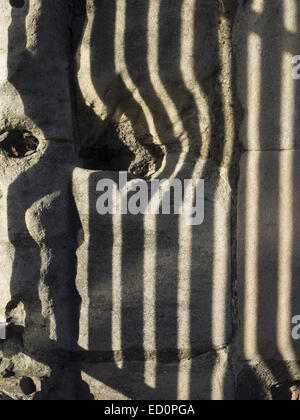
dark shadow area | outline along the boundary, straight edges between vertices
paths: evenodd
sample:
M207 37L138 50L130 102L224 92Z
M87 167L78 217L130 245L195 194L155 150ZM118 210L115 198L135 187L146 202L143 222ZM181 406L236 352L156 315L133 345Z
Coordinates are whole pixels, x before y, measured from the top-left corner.
M104 133L98 145L87 145L81 149L79 155L83 162L84 169L97 170L127 171L134 159L134 155L127 146L120 142L119 133L119 128L115 125L111 124Z
M7 305L7 318L11 317L9 311L22 302L26 314L25 327L8 326L8 337L14 348L51 367L51 377L42 382L42 389L35 399L62 399L79 400L91 398L88 388L81 378L80 363L72 361L70 355L77 347L79 328L80 298L75 285L77 266L76 251L79 245L78 240L81 226L72 192L72 175L75 160L74 147L65 141L43 141L38 153L41 157L33 167L27 155L21 163L11 157L10 164L19 175L14 182L10 184L7 195L7 210L9 241L14 246L14 259L11 278L11 290L12 302ZM23 9L12 9L12 22L9 29L8 79L18 91L23 101L25 115L41 128L46 124L39 108L47 103L33 103L28 91L32 78L31 69L35 67L40 58L40 49L49 43L49 35L45 29L49 11L44 2L40 19L36 27L36 41L38 46L35 56L26 50L26 20L29 10L29 1L27 0ZM24 148L36 146L36 139L19 128L8 133L2 144L13 152L14 157L23 157ZM42 307L41 294L42 287L46 291L51 307ZM55 332L48 321L50 313L55 318ZM34 223L29 222L26 216L31 219L30 209L35 212ZM25 160L30 168L22 173ZM42 226L44 237L36 234ZM44 248L48 249L47 258L42 252ZM19 50L20 56L14 53ZM44 78L36 82L42 83Z
M27 157L31 155L36 152L37 148L38 148L39 142L31 133L24 131L8 131L0 135L0 149L9 157L22 158Z
M25 0L9 0L11 6L17 8L21 8L25 6Z
M35 166L28 170L11 185L8 192L7 210L9 215L9 239L15 250L11 286L12 303L22 302L26 314L25 329L13 325L8 328L8 337L18 345L22 346L25 353L47 365L52 369L51 377L43 383L42 392L37 397L43 399L85 399L89 394L81 382L80 365L73 362L70 369L67 363L70 358L68 354L77 348L80 306L80 299L75 284L77 265L76 251L79 245L77 240L80 227L80 222L72 195L71 179L73 167L65 161L58 162L57 156L62 150L62 146L50 143L46 152ZM46 231L45 240L38 242L33 233L36 226L26 224L26 213L36 202L40 202L38 221ZM49 309L53 314L56 324L56 340L50 339L51 328L43 313L40 292L41 286L48 289L48 297L53 306ZM42 254L43 246L48 249L49 264L43 267ZM47 187L41 177L47 177L50 171L55 173ZM55 196L50 209L47 205L47 197ZM8 318L12 308L8 304L7 311ZM70 153L70 146L66 146L64 152ZM67 182L62 187L62 179Z

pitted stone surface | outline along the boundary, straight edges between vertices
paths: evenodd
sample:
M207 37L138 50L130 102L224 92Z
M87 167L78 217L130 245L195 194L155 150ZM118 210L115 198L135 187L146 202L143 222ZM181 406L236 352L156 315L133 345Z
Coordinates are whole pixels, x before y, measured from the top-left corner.
M70 36L69 25L70 19L68 2L64 0L54 0L50 2L45 2L41 0L25 0L24 7L20 8L11 7L10 2L6 0L0 3L0 25L1 29L0 40L0 132L10 129L21 129L30 131L40 138L57 140L61 139L70 140L73 135L71 126L72 122L70 99L70 85L69 81L70 61Z
M177 0L153 1L142 0L138 1L87 1L87 8L79 8L78 17L74 20L73 29L74 37L79 45L77 52L77 75L78 85L77 104L79 112L78 117L81 142L93 145L96 150L105 142L107 126L112 122L118 125L123 134L120 139L135 155L136 166L140 165L140 161L150 145L156 144L165 151L166 147L195 149L196 153L202 146L207 148L209 141L209 133L212 123L209 108L216 98L215 85L217 78L218 57L214 52L217 48L217 15L218 11L217 2L206 0L199 1L187 0L183 3ZM153 164L150 170L150 176L153 172ZM116 166L110 170L120 169Z

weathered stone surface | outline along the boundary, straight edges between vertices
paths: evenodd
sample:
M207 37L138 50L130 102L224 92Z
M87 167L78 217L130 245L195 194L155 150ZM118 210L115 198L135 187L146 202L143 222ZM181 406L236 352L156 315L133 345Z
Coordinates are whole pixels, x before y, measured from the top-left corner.
M239 333L242 357L248 360L269 360L273 359L298 360L300 352L300 342L292 340L292 318L300 313L300 292L298 279L300 267L299 249L300 231L300 200L298 184L300 173L300 152L296 151L268 152L253 152L244 153L240 166L241 172L238 203L238 278L239 320Z
M297 182L300 174L299 125L297 118L300 85L292 79L292 56L299 54L298 1L172 0L23 0L2 0L0 7L0 315L7 318L7 340L0 342L0 399L188 399L299 399L299 372L298 363L300 342L291 339L291 319L300 313L298 277L299 205ZM176 215L100 215L96 212L97 182L105 178L117 181L120 171L126 171L129 179L164 179L205 179L205 220L200 226L188 226L184 217ZM238 137L247 152L241 160L239 196L235 197L239 155ZM231 24L238 4L235 28L235 61L232 56ZM236 232L238 236L238 253L236 257Z
M230 187L226 180L226 172L220 174L211 162L200 161L194 176L205 179L205 217L203 225L189 227L176 215L146 215L100 216L96 210L96 202L100 194L96 192L96 184L102 179L112 179L118 183L119 173L75 169L73 176L73 191L83 231L82 244L77 253L78 267L76 284L82 300L80 326L80 346L87 350L106 352L146 351L150 353L207 351L227 345L231 332L231 304L230 300L231 282L230 254L226 251L230 245ZM181 178L188 178L189 168L187 164L188 169Z
M3 216L0 228L0 243L2 268L1 285L2 291L0 301L1 316L6 316L9 322L8 331L17 327L24 344L25 351L32 353L55 347L75 349L77 344L76 323L76 316L80 302L75 288L77 235L80 226L71 189L72 175L75 159L72 145L64 143L41 142L39 149L36 153L23 159L9 158L2 153L0 157L1 162L0 179L2 195L0 202L0 211Z
M163 351L191 353L221 347L228 343L231 330L230 297L230 256L226 251L230 241L230 191L225 172L220 175L212 163L201 161L194 178L206 177L205 224L190 228L175 215L167 216L124 216L121 225L119 219L113 222L111 216L101 216L96 213L96 184L101 178L118 179L118 173L105 173L74 169L72 146L45 143L37 154L15 163L15 169L6 173L8 158L2 156L1 186L2 190L1 211L7 215L1 226L0 236L3 259L2 291L0 303L2 313L7 315L13 327L18 326L26 350L31 353L56 348L76 350L79 324L80 328L79 345L87 350L107 352L137 351L154 353ZM56 169L48 183L47 175L54 164ZM190 162L182 178L190 176ZM82 300L81 307L75 284L75 275L77 288ZM22 176L24 164L27 174ZM70 188L73 176L73 194ZM211 253L206 252L208 242ZM75 250L79 247L76 261ZM67 219L72 213L72 222ZM198 275L201 266L202 276Z
M8 1L0 5L0 96L0 251L1 277L0 315L6 316L8 341L1 343L0 396L23 399L36 393L30 378L42 382L35 395L35 399L87 399L91 397L162 398L231 398L233 389L226 347L231 337L231 254L229 250L231 238L231 191L227 172L208 159L210 144L221 134L212 128L215 117L211 109L215 102L221 103L220 94L224 80L218 77L218 4L208 0L162 1L61 1L24 0L13 3ZM206 179L205 222L198 226L188 226L184 217L176 215L152 216L101 216L96 213L96 182L102 178L116 179L121 169L150 182L151 178ZM75 157L73 147L76 139L81 160ZM91 396L86 383L94 389Z
M54 0L50 2L45 2L41 0L25 0L24 7L20 8L11 7L10 2L6 0L0 3L0 25L1 29L0 40L0 132L10 129L20 129L30 131L41 138L70 140L73 136L71 124L72 120L71 112L69 75L70 67L70 33L69 28L70 18L68 1L62 0Z
M158 363L154 361L142 362L125 362L123 366L119 367L113 363L86 363L82 365L83 372L82 377L89 385L92 393L96 400L123 400L128 399L138 400L142 399L149 400L184 400L188 399L199 400L221 399L230 400L234 399L234 388L233 375L228 364L227 356L225 353L220 355L208 354L197 357L191 360L184 360L179 363ZM150 387L145 381L145 373L150 375Z
M25 377L38 378L49 377L51 373L51 368L43 363L36 360L32 357L23 353L18 349L17 345L7 340L2 347L0 355L1 359L0 368L0 378L10 378L14 376L17 378Z
M293 68L293 56L299 55L299 44L300 40L298 11L299 2L275 0L271 1L255 0L251 1L240 1L235 22L234 40L237 66L238 71L236 81L238 89L238 96L245 114L240 137L241 142L246 150L275 150L299 148L300 126L296 110L299 109L300 87L299 81L294 81L292 76Z
M285 401L298 400L299 398L299 382L300 376L299 363L295 361L291 362L281 361L270 361L252 362L244 366L237 375L237 387L236 400L256 400Z
M209 135L212 123L209 109L216 97L215 87L217 75L218 56L213 52L217 50L218 35L217 30L217 2L202 0L198 2L187 0L183 3L177 0L153 1L144 0L136 1L104 1L99 2L87 1L87 8L82 1L73 25L74 38L79 45L77 52L78 88L77 101L80 132L80 140L83 145L95 145L101 149L106 145L107 131L109 124L115 124L118 128L120 139L132 153L136 154L134 166L139 166L146 149L149 153L149 145L170 146L180 149L190 147L198 150L201 144L207 147L210 139ZM110 170L119 170L120 161ZM108 147L115 148L113 142L109 141ZM153 174L153 164L149 167L149 172ZM150 148L150 156L154 152Z
M16 400L20 400L29 399L31 395L36 392L36 387L34 383L30 378L19 379L11 378L6 379L0 379L0 387L1 391L4 395L4 399L8 397L9 399Z

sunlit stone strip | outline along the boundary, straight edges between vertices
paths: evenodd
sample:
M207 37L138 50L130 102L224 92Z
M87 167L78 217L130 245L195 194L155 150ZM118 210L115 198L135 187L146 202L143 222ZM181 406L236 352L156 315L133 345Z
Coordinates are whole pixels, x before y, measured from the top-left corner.
M157 95L164 107L172 124L173 130L173 134L178 140L182 141L182 152L179 158L174 172L170 178L175 178L178 173L184 165L186 155L189 149L189 140L184 128L183 123L176 107L176 106L170 97L160 77L159 64L159 24L160 0L149 0L148 23L148 58L147 56L150 79Z
M89 350L89 308L90 304L89 293L88 281L89 275L89 242L90 238L85 238L85 240L81 246L77 251L77 258L81 265L81 269L82 273L85 273L86 281L80 282L80 288L78 283L77 287L80 294L81 298L84 303L81 307L81 311L79 323L79 341L78 343L81 348L85 350Z
M177 318L177 325L178 333L177 344L179 351L188 352L191 350L191 316L190 312L191 300L191 285L192 245L192 226L188 226L187 218L184 214L179 216L179 224L178 243L179 247L178 256L178 273ZM189 399L190 386L189 371L190 370L185 367L184 371L181 370L181 366L179 366L178 387L178 399ZM191 184L189 190L186 194L185 202L193 200L193 187ZM183 397L182 392L186 392Z
M219 58L221 65L221 88L223 109L224 129L224 142L223 155L221 165L221 167L231 168L235 136L235 126L233 88L232 79L233 75L232 62L232 56L231 23L226 16L221 16L221 24L218 31L219 49Z
M293 149L295 142L294 129L295 107L295 81L292 76L293 66L293 55L287 52L283 52L282 54L281 85L282 83L281 104L281 126L280 141L280 145L282 149Z
M298 15L297 10L297 0L282 0L283 6L283 15L284 29L289 32L293 33L297 33L298 29L298 24L297 19Z
M152 214L148 214L144 216L144 236L145 238L144 249L144 303L143 307L144 313L144 348L147 354L152 354L154 359L156 356L156 273L157 251L157 230L156 215ZM156 368L157 362L156 360L151 363L145 363L144 378L145 384L154 389L156 388Z
M120 354L122 351L122 248L123 244L122 231L122 215L118 214L112 216L113 228L113 234L114 242L113 240L112 259L112 349L115 354ZM118 357L115 361L119 368L122 368L123 363Z
M191 386L190 381L192 365L192 360L183 360L179 362L178 379L178 395L177 399L185 401L190 399L190 390Z
M9 233L8 204L8 195L9 183L6 183L4 178L0 183L1 198L0 203L0 212L1 216L0 231L0 262L2 269L1 268L0 285L1 294L0 307L0 316L5 318L6 312L6 305L10 302L11 298L10 281L12 276L13 270L13 266L15 258L15 247L10 242Z
M230 245L230 208L226 209L220 206L217 200L214 207L214 233L215 239L214 243L221 247L222 251L214 253L213 272L212 315L212 341L215 347L220 341L226 343L226 331L227 323L231 321L226 319L227 305L230 305L226 298L230 280L230 268L228 265L231 257L229 249ZM221 65L221 87L224 121L224 136L223 155L221 164L221 168L230 168L232 161L235 134L235 126L233 106L232 69L231 43L230 36L231 26L229 20L224 16L220 17L221 24L218 31L219 49L219 58ZM223 361L224 367L222 371L216 363L212 374L211 387L212 392L211 397L212 400L223 400L225 397L224 393L226 374L228 367L228 357ZM220 229L225 232L222 243L219 243L220 234L219 234ZM224 173L225 178L228 175L225 169L221 169ZM217 192L222 182L220 178L219 184L216 189Z
M225 344L226 340L226 326L227 322L226 315L228 311L226 309L227 305L230 305L226 298L230 279L229 272L230 268L229 264L230 258L230 208L226 208L225 206L230 206L230 200L225 204L216 199L215 198L214 211L214 240L215 248L214 252L213 269L212 298L212 341L215 348L221 343Z
M8 46L9 40L9 29L12 22L11 13L12 15L12 8L8 1L1 1L0 4L0 71L0 89L5 89L5 96L7 100L3 100L3 92L2 95L2 99L0 102L0 113L4 115L10 114L11 110L11 103L15 104L14 105L14 109L18 111L23 117L25 113L24 110L24 105L20 94L17 90L8 80L8 63L9 51L11 54L11 47ZM3 130L4 126L0 128ZM9 101L9 97L11 98Z
M258 233L259 213L259 168L260 152L256 153L249 153L245 162L246 166L246 184L245 207L245 268L244 279L245 283L244 312L244 348L245 349L244 357L250 361L254 356L258 354L257 343L258 311L258 255L259 237Z
M194 168L193 175L193 180L200 179L203 175L203 171L205 167L205 161L208 157L209 147L211 140L211 130L210 111L208 101L197 80L194 70L194 19L195 15L196 1L192 0L184 0L182 7L182 32L181 55L181 70L185 84L194 97L197 106L199 119L201 119L202 123L199 128L202 135L202 144L200 154L202 160L199 159ZM214 212L214 231L216 247L220 248L222 252L215 251L213 265L212 298L212 340L215 347L226 340L226 306L228 303L226 300L226 292L228 285L228 255L229 233L225 228L230 225L230 220L228 220L228 209L226 209L216 200ZM192 231L187 231L185 226L182 230L182 236L181 240L184 245L182 255L186 254L189 258L191 254L192 238ZM220 378L219 367L215 366L215 373L218 377L218 386L214 383L215 379L214 373L212 376L212 390L216 399L223 399L222 391L224 387ZM231 161L231 157L234 137L234 128L229 133L229 125L231 120L228 121L226 136L226 150L224 150L224 161L226 157ZM227 57L223 71L223 79L227 78L231 71L230 58ZM230 106L232 99L232 95L226 98L224 106L227 118L232 111ZM225 230L222 243L219 242L220 238L220 231ZM185 274L186 278L190 278L188 271L191 268L187 266ZM226 91L224 94L230 93L230 86L226 86ZM189 320L186 315L185 324L187 328ZM186 263L190 266L190 262L185 258ZM186 304L189 304L187 300L188 296L186 292ZM187 372L185 369L185 378L187 378ZM189 196L193 197L194 191ZM188 339L186 330L186 335L185 340Z
M245 281L244 334L244 346L245 352L244 357L250 360L254 355L258 354L257 347L258 306L258 252L259 238L258 233L259 211L259 153L250 153L245 161L246 169L245 222L245 270L244 277ZM261 62L262 42L259 36L250 32L248 40L248 105L247 138L249 148L254 149L259 149L260 145L260 121L261 77Z
M212 371L211 382L211 400L214 401L219 401L223 400L223 386L224 378L220 378L220 370L219 366L217 362L216 361Z
M264 0L252 0L251 8L254 12L258 14L262 14L264 10Z
M86 200L77 201L77 197L81 197L82 195L89 196L89 176L88 172L83 170L80 168L75 168L72 175L73 193L76 203L82 226L84 240L81 245L77 250L76 254L78 263L80 263L80 270L77 270L76 286L80 295L82 301L80 313L79 328L79 338L78 345L85 350L89 350L89 334L90 330L89 321L89 309L90 305L89 292L89 253L90 241L89 222L90 204L88 199ZM79 178L80 184L78 181Z
M191 273L191 266L192 234L192 227L188 226L185 215L179 215L179 241L178 264L179 277L178 278L178 349L183 350L190 350L190 313Z
M228 369L228 353L226 350L222 350L221 352L217 354L217 358L214 366L212 374L211 387L211 401L221 401L226 399L225 392L225 385L226 377Z
M191 327L190 322L191 276L192 228L188 225L184 215L179 217L179 226L178 281L178 350L190 350L191 343L190 342ZM196 4L196 0L184 0L182 4L181 15L181 55L180 66L182 77L186 87L192 94L196 103L199 121L201 120L202 112L206 113L207 107L203 94L194 73L194 16ZM182 361L179 366L178 377L178 399L189 399L190 387L190 371L191 365L187 366L187 362ZM185 200L193 201L193 187L191 184L189 191ZM207 153L209 145L205 139L202 139L202 149L206 148L205 152ZM209 115L202 118L208 123ZM199 124L199 132L205 131Z
M95 88L94 83L92 79L93 72L92 67L91 52L90 47L88 48L86 47L94 44L92 38L94 25L97 24L94 20L95 20L95 13L88 13L88 19L87 17L85 32L81 41L81 43L77 52L77 59L79 63L79 66L77 78L81 94L82 94L85 100L88 105L93 105L93 109L98 113L100 117L104 120L108 117L108 110Z
M230 286L230 225L230 200L226 203L221 203L215 196L214 211L214 242L215 246L213 264L212 287L212 318L211 322L212 328L212 342L215 349L222 343L226 345L226 335L227 323L231 321L226 319L226 314L228 313L227 306L231 304L227 299L227 291ZM226 359L222 378L219 367L216 364L212 374L211 388L212 390L212 400L222 400L224 397L223 392L225 387L223 379L225 380L227 361ZM221 172L224 171L223 181L227 178L227 171L221 168ZM221 181L219 181L219 185L217 186L215 195L217 194Z
M184 0L182 4L181 17L182 26L181 27L181 58L180 63L181 73L186 87L190 92L193 95L197 108L199 123L199 130L201 133L201 157L205 160L208 156L211 137L210 115L208 103L206 96L198 82L194 69L195 64L194 59L195 34L194 31L195 24L196 0Z
M173 130L173 135L182 142L182 152L179 158L174 171L171 175L170 179L175 178L184 165L186 156L189 150L189 140L176 106L170 97L160 77L159 64L159 29L160 1L154 0L149 0L148 25L148 65L150 78L157 95L164 107L172 124ZM186 225L185 216L179 216L179 241L178 264L178 344L178 349L182 350L186 350L190 348L190 294L191 260L191 250L192 234L191 227ZM179 367L178 392L182 398L188 398L190 386L190 377L188 369ZM185 396L181 395L183 389L185 389Z
M6 82L8 75L8 66L7 62L8 58L8 30L11 23L11 7L9 7L9 2L4 2L2 1L0 5L0 24L1 28L0 37L0 82Z
M296 360L296 358L291 341L291 337L292 301L292 270L293 248L293 190L294 186L293 177L293 151L278 152L280 157L279 160L279 215L278 226L279 232L278 257L278 297L277 320L277 342L278 348L284 360Z
M49 339L53 341L57 341L58 337L57 330L57 320L51 304L50 305L51 299L48 286L45 280L51 263L51 259L49 250L44 243L41 247L40 255L41 259L40 276L40 281L38 287L39 297L41 304L42 311L42 315L45 319L48 318L49 322ZM29 228L28 231L30 231L29 225L28 223L27 227Z
M205 94L201 86L198 82L194 69L194 43L195 11L197 3L195 0L184 0L182 7L181 70L185 85L194 97L198 112L198 117L201 122L199 128L202 137L201 142L200 158L194 167L192 177L194 181L202 178L206 160L208 157L211 140L211 124L209 104ZM212 318L212 334L214 343L220 343L220 338L223 334L225 340L226 319L223 318L226 312L226 286L228 270L228 265L227 238L225 234L224 239L223 249L221 253L215 252L213 267L213 277ZM182 280L184 277L187 286L185 293L179 288L179 300L185 298L185 305L190 305L190 289L192 238L192 230L188 227L183 225L181 220L180 239L180 249L179 258L182 259L182 266L179 264ZM220 207L220 204L216 203L214 229L219 241L219 230L224 228L228 222L225 209ZM186 313L184 318L182 314L179 317L181 324L179 328L179 340L189 342L190 315ZM179 379L178 383L180 388L185 380L185 390L191 389L188 382L189 369L179 370ZM189 195L188 199L193 200L194 192L193 188ZM218 391L223 387L218 384ZM225 293L219 293L222 289ZM221 397L219 391L217 396ZM216 365L216 372L219 370ZM212 390L216 387L213 385Z
M286 360L296 360L296 356L294 352L290 333L292 314L292 270L293 248L293 218L294 214L293 209L294 202L293 191L294 187L293 170L293 151L283 151L279 153L279 209L278 232L279 236L278 253L278 297L277 320L277 342L278 348L282 356ZM292 77L292 54L283 51L282 58L282 68L281 72L282 76L281 105L281 129L280 138L282 148L292 148L294 144L295 98L295 82ZM285 12L288 5L292 6L293 1L284 1L284 6ZM284 20L286 26L286 16Z
M262 75L261 68L262 46L261 38L256 34L250 32L248 40L248 111L248 125L247 140L248 148L254 150L260 150L260 134L261 100L261 85Z
M157 133L152 113L141 95L137 86L132 79L129 73L126 62L125 40L126 30L126 1L122 0L116 0L116 18L115 41L115 64L116 72L122 76L124 83L133 96L136 101L141 107L145 115L149 129L155 139L159 140L159 137Z

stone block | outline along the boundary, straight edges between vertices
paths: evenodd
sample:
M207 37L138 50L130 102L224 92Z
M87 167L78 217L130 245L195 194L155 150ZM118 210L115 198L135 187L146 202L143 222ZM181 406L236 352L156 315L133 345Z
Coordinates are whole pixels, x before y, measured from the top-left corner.
M235 49L237 56L237 76L236 80L238 96L244 111L244 119L241 129L240 140L246 150L276 150L299 149L300 126L296 111L300 105L300 82L293 79L293 57L299 55L299 44L300 40L298 12L299 14L299 1L285 2L278 0L269 1L257 0L240 2L235 21L234 40Z
M234 399L234 385L233 376L229 366L226 352L222 355L206 354L190 360L184 360L179 363L158 363L154 361L140 362L126 362L120 367L113 363L82 363L82 379L89 385L91 392L96 400L166 400L217 400L221 399L230 400Z
M102 352L146 351L154 354L167 351L189 353L194 350L205 351L226 345L231 336L231 256L228 250L230 246L230 188L224 171L222 176L210 162L201 161L197 177L205 179L205 215L203 224L189 227L179 215L99 215L96 210L96 203L100 194L96 190L97 183L104 179L119 180L119 173L75 169L73 176L73 192L83 231L81 246L77 251L78 267L76 283L82 300L81 308L79 345L86 350Z
M292 339L292 318L300 313L300 291L298 278L300 270L299 245L300 237L300 198L298 184L300 173L300 151L262 152L254 151L245 153L242 158L240 166L241 174L239 186L238 205L238 283L239 317L241 356L248 360L266 360L273 359L298 360L300 353L300 342Z

